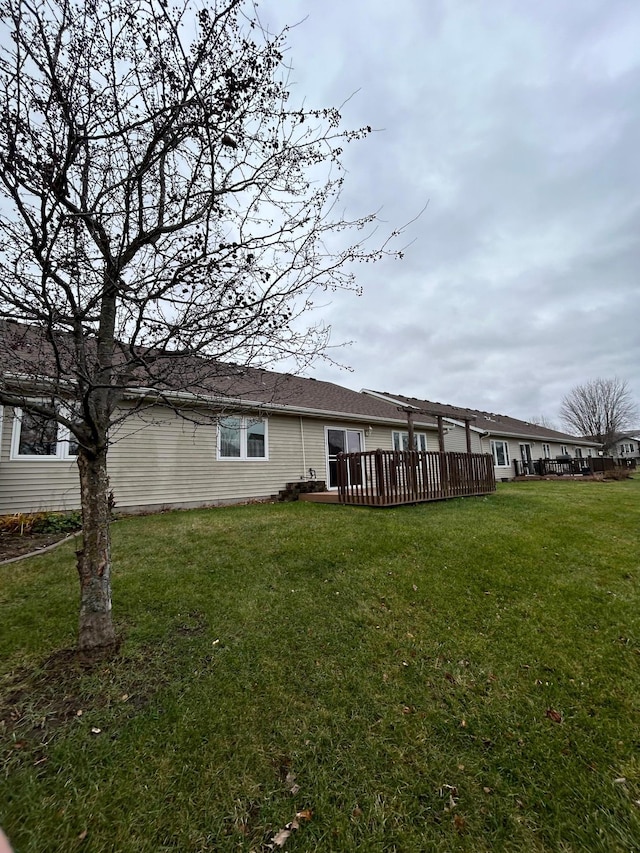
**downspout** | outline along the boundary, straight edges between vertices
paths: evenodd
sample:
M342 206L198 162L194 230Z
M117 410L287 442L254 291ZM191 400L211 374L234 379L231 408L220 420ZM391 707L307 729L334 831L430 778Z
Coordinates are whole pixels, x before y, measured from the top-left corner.
M300 424L301 446L302 450L303 474L303 479L307 479L306 455L304 433L303 422L303 418L304 417L300 416Z

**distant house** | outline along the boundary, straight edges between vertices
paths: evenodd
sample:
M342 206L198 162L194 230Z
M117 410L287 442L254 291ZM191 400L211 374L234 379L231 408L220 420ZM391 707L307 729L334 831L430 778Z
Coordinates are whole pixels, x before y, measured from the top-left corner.
M640 459L640 430L634 430L623 433L617 434L614 438L609 450L608 455L618 459L632 459L636 460Z
M426 417L432 421L441 418L444 426L444 440L446 450L465 450L469 445L467 437L469 435L471 452L490 453L493 458L496 480L512 479L516 471L514 462L518 462L518 470L524 473L533 473L534 460L568 458L579 459L597 455L599 444L591 438L580 438L505 415L458 407L386 392L364 390L365 394L415 412L415 416Z

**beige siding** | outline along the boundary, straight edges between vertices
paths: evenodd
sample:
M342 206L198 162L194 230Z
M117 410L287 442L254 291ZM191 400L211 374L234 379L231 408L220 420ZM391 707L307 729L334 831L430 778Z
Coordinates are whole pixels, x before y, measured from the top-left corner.
M57 510L71 510L79 507L79 494L77 466L74 460L52 459L40 457L11 460L11 444L14 416L11 407L5 407L0 442L0 514Z
M288 481L300 479L304 472L299 418L275 416L268 418L268 460L217 460L216 427L214 423L193 424L174 413L159 409L145 413L144 421L138 417L128 418L114 435L109 460L110 479L117 507L124 509L146 506L181 505L194 505L268 497L277 493Z
M467 444L465 427L454 424L447 424L446 421L444 425L445 431L445 451L467 453ZM472 453L480 453L485 452L482 447L480 437L477 432L471 431L471 449ZM437 438L437 432L435 438L436 446L429 449L438 449Z

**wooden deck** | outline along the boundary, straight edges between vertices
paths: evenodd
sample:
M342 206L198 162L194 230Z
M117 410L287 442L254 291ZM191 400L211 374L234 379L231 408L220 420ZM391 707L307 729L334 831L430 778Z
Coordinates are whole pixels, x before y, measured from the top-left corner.
M298 500L303 501L321 503L330 503L335 504L340 503L340 498L337 491L327 492L304 493L300 494Z
M494 492L496 488L493 461L489 454L478 454L447 452L389 451L378 450L360 453L342 454L338 456L338 498L340 503L381 507L394 506L469 496L481 496Z

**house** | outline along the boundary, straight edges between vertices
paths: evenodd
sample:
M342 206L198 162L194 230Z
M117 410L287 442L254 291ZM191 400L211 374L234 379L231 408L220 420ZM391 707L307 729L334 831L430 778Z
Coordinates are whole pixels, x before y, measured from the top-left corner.
M395 404L327 382L269 371L225 365L218 382L210 382L206 396L200 388L197 393L163 391L160 403L155 392L143 388L126 404L137 410L112 430L109 454L109 479L118 511L152 510L167 507L190 507L270 498L291 481L315 479L326 481L329 490L337 487L337 454L381 448L391 450L407 440L407 417ZM38 425L28 412L5 406L0 419L0 514L79 508L80 502L74 443L64 429L53 422ZM414 426L421 445L437 450L433 419L417 418Z
M356 392L333 383L265 370L209 361L207 371L195 370L192 358L187 358L148 386L141 380L127 392L118 412L122 416L110 431L109 470L110 484L117 511L156 510L167 507L193 507L271 498L292 481L324 481L329 491L338 488L338 454L375 450L390 451L408 449L411 430L418 450L492 454L497 478L513 477L512 460L594 453L595 444L506 417L372 391ZM77 509L80 504L75 442L66 430L54 421L39 420L27 406L46 396L48 355L41 337L32 328L15 324L4 332L14 338L1 367L2 389L19 388L26 405L0 407L0 514ZM72 365L65 374L73 377Z
M632 430L627 432L616 434L607 454L619 460L640 460L640 430Z
M580 459L597 455L599 445L592 439L580 438L505 415L448 405L386 392L363 390L365 394L415 412L416 417L440 420L445 434L444 444L447 450L468 450L475 453L490 453L493 458L496 480L512 479L515 473L534 473L534 460L543 459L552 460L569 458Z

